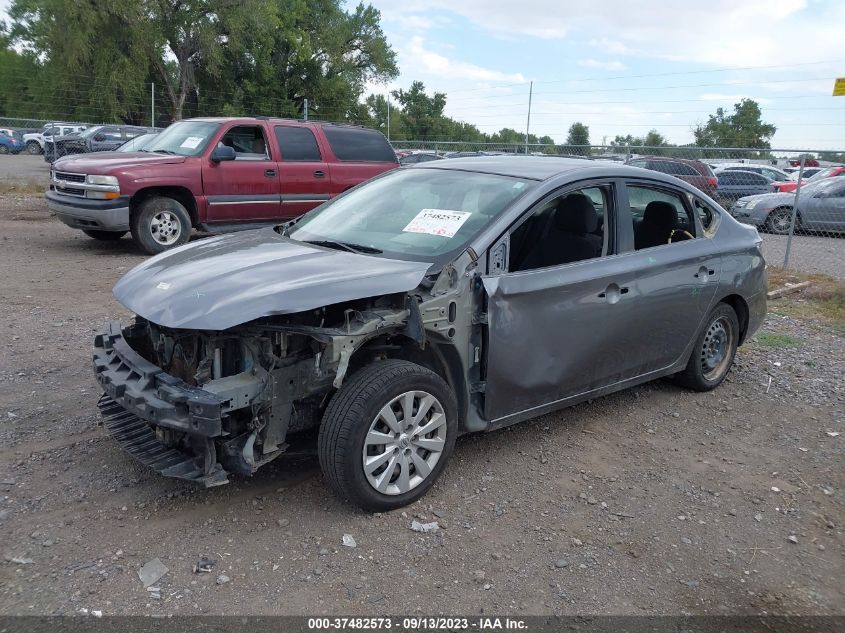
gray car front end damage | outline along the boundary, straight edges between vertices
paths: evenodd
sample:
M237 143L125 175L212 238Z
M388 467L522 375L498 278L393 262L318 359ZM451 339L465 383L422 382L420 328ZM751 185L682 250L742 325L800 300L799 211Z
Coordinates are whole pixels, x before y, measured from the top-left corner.
M196 246L179 248L150 260L132 270L114 288L115 297L138 315L131 326L110 322L94 340L94 371L104 393L99 405L108 429L130 454L166 476L194 481L207 487L228 483L227 473L248 474L288 450L290 435L317 426L328 399L352 369L385 357L400 356L433 365L462 385L466 374L480 376L481 329L471 316L480 287L474 274L478 264L470 250L436 274L427 275L429 264L379 258L298 243L270 229L211 238L201 244L203 268L191 265L198 255ZM464 401L472 386L466 385Z

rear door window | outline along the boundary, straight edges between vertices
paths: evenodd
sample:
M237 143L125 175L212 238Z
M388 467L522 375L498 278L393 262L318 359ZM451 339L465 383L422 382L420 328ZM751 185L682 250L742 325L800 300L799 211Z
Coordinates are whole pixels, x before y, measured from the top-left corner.
M322 161L322 157L315 137L312 131L306 127L284 126L275 126L275 133L279 144L282 161Z
M381 133L371 130L340 126L326 125L323 129L331 148L338 160L343 161L384 162L396 163L397 159L395 153L386 139Z

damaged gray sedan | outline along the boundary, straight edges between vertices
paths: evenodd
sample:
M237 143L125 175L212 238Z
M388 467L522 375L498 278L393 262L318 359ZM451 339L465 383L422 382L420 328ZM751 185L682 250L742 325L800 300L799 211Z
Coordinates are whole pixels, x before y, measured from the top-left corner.
M631 167L573 159L498 156L436 161L388 173L353 189L287 225L210 238L153 257L127 273L114 288L115 297L138 316L131 325L109 323L95 339L94 370L104 393L99 405L110 433L134 456L163 474L209 486L226 483L231 474L247 475L311 437L327 481L337 493L365 509L377 511L403 506L423 496L442 472L460 434L492 430L669 374L687 388L714 389L727 375L738 347L760 326L765 314L766 271L757 230L737 222L698 190L671 176Z

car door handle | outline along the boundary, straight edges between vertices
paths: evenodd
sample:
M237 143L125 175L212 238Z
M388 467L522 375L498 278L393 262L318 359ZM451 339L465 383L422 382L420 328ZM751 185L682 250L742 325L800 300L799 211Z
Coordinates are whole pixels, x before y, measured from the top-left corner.
M313 172L314 177L317 178L322 178L325 176L325 172L321 170L317 170Z
M276 176L277 174L276 170L272 169L266 169L264 172L265 177L272 178Z
M706 281L709 276L715 275L715 269L708 269L703 267L693 276L696 278L701 279Z
M609 303L614 304L619 301L622 295L628 294L630 288L626 287L619 287L617 284L613 283L606 288L606 290L598 294L598 298L604 299Z

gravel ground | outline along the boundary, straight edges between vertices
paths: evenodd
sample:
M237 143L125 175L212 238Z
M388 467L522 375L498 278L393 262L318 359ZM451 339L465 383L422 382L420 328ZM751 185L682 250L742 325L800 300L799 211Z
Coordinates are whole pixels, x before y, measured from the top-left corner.
M845 281L845 234L827 236L807 235L794 235L790 253L789 269L807 273L820 273ZM770 264L783 267L788 237L763 233L763 242L764 256Z
M49 183L49 164L45 162L42 155L31 155L22 153L17 155L0 155L0 182L6 182L17 181L23 183L41 184L46 188Z
M324 484L315 458L286 458L228 486L205 491L158 476L132 461L99 426L95 405L99 394L89 366L92 334L106 319L129 317L109 293L115 280L143 257L128 242L99 243L48 218L39 200L0 198L0 271L0 317L4 333L0 344L0 614L63 614L100 609L106 614L378 614L382 613L647 614L843 614L844 437L845 429L845 340L840 329L779 315L777 302L761 333L741 350L725 384L710 394L689 393L661 380L494 433L461 438L444 476L421 502L404 510L370 516L336 501ZM169 571L146 591L138 577L140 567L157 558ZM409 529L413 519L439 522L440 530L423 535ZM203 555L215 561L209 573L192 572ZM345 533L355 538L355 548L342 545Z

